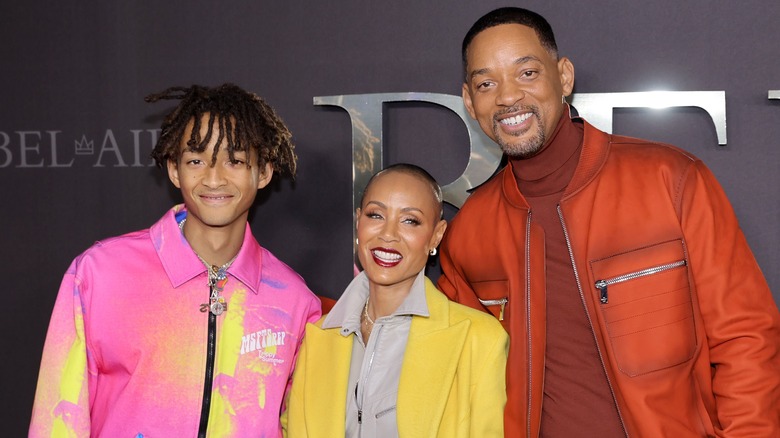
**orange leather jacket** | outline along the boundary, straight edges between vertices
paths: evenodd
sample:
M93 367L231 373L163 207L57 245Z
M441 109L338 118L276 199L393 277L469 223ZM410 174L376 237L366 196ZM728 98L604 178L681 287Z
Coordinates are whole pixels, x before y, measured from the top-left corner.
M780 314L762 274L744 238L728 200L712 174L700 160L672 146L606 134L585 123L583 148L578 168L558 207L580 293L627 437L780 436ZM538 226L530 221L530 208L518 189L509 166L475 192L452 221L442 243L440 289L453 300L493 313L510 333L505 429L506 437L538 436L542 408L545 352L545 294L544 237Z

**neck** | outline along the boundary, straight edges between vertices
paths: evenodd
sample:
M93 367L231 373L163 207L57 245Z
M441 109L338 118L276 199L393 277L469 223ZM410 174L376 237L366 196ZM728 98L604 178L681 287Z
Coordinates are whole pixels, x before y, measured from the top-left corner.
M583 124L572 120L567 107L558 123L549 143L537 154L531 157L522 159L510 158L512 170L521 192L526 196L544 196L556 193L562 193L569 183L576 169L583 140Z
M203 224L196 220L186 220L182 230L186 239L195 253L208 264L216 266L221 266L234 258L238 253L243 243L245 230L244 222L239 222L242 226L224 227L211 227Z
M414 277L400 284L389 286L380 285L369 281L369 303L368 307L369 315L374 319L389 315L396 311L410 293L413 282L416 277Z

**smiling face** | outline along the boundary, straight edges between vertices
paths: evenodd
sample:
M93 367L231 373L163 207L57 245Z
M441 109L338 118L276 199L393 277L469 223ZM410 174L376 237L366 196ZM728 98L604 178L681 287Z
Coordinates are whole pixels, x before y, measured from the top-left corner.
M562 96L568 96L573 89L574 73L573 64L566 58L556 59L541 43L533 28L518 24L503 24L488 28L477 34L468 46L466 79L462 91L464 103L468 111L488 136L501 146L502 150L510 157L523 158L536 154L550 139L564 110Z
M184 134L181 146L183 151L178 162L168 161L168 169L169 177L175 186L180 189L188 212L186 227L196 229L228 229L243 232L249 209L253 203L258 189L265 187L270 181L273 172L269 163L263 166L257 164L256 158L245 151L234 151L234 160L231 160L227 151L226 140L222 140L215 163L211 164L215 145L219 136L218 132L214 132L208 145L203 152L193 152L188 150L185 140L191 137ZM205 136L208 126L208 112L201 119L200 135ZM193 124L191 120L184 132L191 132ZM251 168L246 164L251 162Z
M430 184L418 176L402 171L386 171L374 178L364 194L362 206L357 211L358 256L372 288L391 288L408 292L417 275L425 266L430 250L438 245L446 228L446 222L440 218L440 208Z

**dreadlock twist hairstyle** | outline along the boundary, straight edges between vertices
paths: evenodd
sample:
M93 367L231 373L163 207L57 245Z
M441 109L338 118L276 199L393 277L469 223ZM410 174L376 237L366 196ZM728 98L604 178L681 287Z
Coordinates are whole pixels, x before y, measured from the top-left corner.
M182 102L170 113L166 116L161 127L161 134L151 154L158 167L165 167L168 160L177 162L182 153L182 143L188 123L193 122L190 138L186 140L186 149L195 152L203 152L210 142L216 125L218 134L212 157L212 165L216 164L217 154L224 138L230 159L234 160L234 152L254 150L257 156L257 163L262 166L271 162L274 171L280 173L288 172L294 178L297 162L297 158L289 129L269 105L260 97L233 84L228 83L212 88L195 85L188 87L171 87L159 93L149 95L145 98L146 102L178 99ZM204 114L208 114L208 128L204 138L200 134L201 120Z

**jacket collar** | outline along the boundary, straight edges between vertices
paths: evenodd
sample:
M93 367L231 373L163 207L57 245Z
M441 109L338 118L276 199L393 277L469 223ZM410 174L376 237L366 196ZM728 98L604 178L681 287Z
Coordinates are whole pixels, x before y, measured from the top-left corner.
M173 207L156 223L150 229L150 235L158 256L173 287L176 288L196 277L205 273L204 266L190 246L180 229L176 217L183 218L186 214L186 210L182 204ZM251 229L247 222L243 243L235 260L227 270L228 273L234 276L243 283L253 292L257 295L262 277L261 273L262 261L262 250L252 234Z
M326 329L335 328L348 329L341 331L342 335L346 336L360 329L360 318L369 295L369 282L364 270L356 276L347 287L322 323L322 328ZM410 293L391 315L410 315L429 316L428 308L426 304L424 269L416 277L411 287Z
M605 163L609 152L611 141L611 136L589 124L588 122L583 120L584 126L584 130L583 145L578 165L572 178L563 195L564 199L575 194L593 180Z
M564 190L563 200L575 194L593 180L605 163L610 148L610 135L599 130L583 119L584 126L583 139L583 145L578 164L572 179ZM510 204L518 208L526 209L530 207L518 188L510 163L501 171L499 183L502 187L502 192Z

